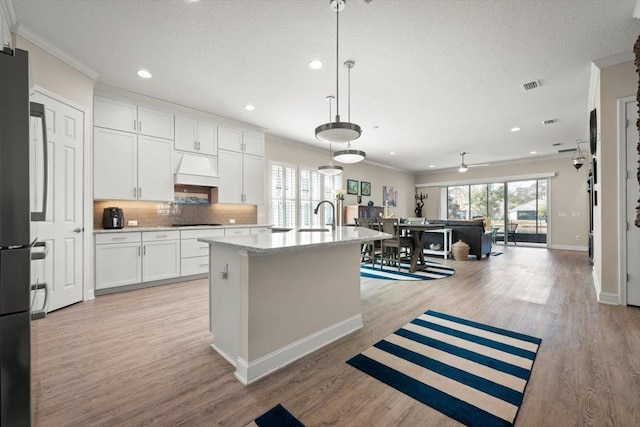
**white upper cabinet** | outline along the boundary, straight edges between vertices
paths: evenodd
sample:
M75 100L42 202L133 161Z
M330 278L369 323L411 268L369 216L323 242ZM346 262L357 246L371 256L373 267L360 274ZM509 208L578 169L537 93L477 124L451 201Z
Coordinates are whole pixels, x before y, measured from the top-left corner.
M173 114L144 107L139 107L130 103L99 97L94 97L94 125L100 127L141 134L161 138L174 140Z
M264 158L250 155L243 155L243 190L244 198L243 202L249 204L264 204Z
M243 157L242 153L224 150L219 150L218 155L218 173L220 178L220 182L218 190L218 203L243 203L243 197L242 174Z
M0 51L6 47L12 48L10 29L9 26L9 22L8 18L4 17L0 7Z
M135 105L104 98L94 97L94 125L100 127L129 132L137 132L137 108Z
M109 200L136 200L159 201L173 201L173 179L172 162L173 148L172 141L97 127L94 130L94 199Z
M239 130L221 127L219 125L218 130L218 148L221 149L238 152L242 152L243 135L242 131Z
M217 154L217 130L216 125L191 118L179 116L175 116L175 149L185 151L214 156Z
M264 156L264 134L254 134L246 132L243 132L243 150L245 154L249 154L259 156Z
M173 114L158 111L143 107L138 107L138 133L145 135L174 140Z

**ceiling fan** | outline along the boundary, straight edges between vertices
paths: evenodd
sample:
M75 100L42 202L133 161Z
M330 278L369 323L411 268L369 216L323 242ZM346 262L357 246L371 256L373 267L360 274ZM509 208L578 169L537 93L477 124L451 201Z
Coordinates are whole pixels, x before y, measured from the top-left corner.
M485 167L490 165L488 163L478 164L465 164L464 160L464 156L468 153L464 152L460 152L461 158L461 162L458 171L462 173L467 171L469 169L467 168L480 167Z

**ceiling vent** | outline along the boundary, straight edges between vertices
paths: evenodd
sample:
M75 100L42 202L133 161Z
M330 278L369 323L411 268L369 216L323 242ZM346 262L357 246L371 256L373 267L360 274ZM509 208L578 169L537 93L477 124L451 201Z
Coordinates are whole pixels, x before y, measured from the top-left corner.
M552 146L559 146L563 144L559 142L558 142L557 143L553 143Z
M539 79L528 83L525 83L523 86L526 91L538 88L540 85Z
M549 125L554 123L558 120L554 119L550 119L548 120L543 120L542 124L543 123L545 125Z
M574 152L577 150L574 148L570 148L572 149L567 149L559 150L558 153L565 153L570 152Z

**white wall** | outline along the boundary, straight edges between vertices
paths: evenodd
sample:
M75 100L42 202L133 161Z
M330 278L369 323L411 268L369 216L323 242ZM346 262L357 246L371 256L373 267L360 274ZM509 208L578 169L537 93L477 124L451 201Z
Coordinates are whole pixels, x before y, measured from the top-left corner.
M373 201L375 206L382 206L382 186L392 187L398 191L398 206L390 209L396 217L406 217L414 216L413 211L415 207L414 193L415 189L415 181L414 174L365 162L350 165L335 163L344 167L343 178L343 187L346 191L347 179L371 182L372 188L371 197L362 197L362 205L366 205L369 201ZM274 161L315 168L329 163L329 150L324 151L309 145L278 139L266 134L265 154L267 167L269 161ZM345 205L357 205L357 195L345 195ZM265 174L265 195L268 195L269 175L266 169ZM258 218L261 221L261 213L259 209Z
M416 177L416 184L425 186L418 191L429 191L429 198L425 205L427 218L440 218L441 203L446 203L446 200L440 200L440 187L427 187L429 183L450 183L448 185L465 184L471 181L488 183L497 178L511 177L514 181L516 177L551 172L556 174L550 179L549 192L550 196L549 207L549 247L583 250L587 248L589 227L588 208L587 179L589 167L586 163L578 172L573 166L570 157L549 157L542 159L490 166L485 168L473 168L462 174L455 169L421 174ZM585 132L588 124L588 116L585 112ZM585 263L587 257L585 253Z

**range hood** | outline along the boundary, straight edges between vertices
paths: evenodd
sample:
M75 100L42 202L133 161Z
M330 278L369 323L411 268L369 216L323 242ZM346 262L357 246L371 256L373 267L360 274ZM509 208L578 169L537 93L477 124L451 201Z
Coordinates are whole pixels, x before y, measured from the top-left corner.
M214 160L210 158L202 156L188 154L184 154L176 159L178 163L175 178L175 184L214 187L218 187L219 183L219 178L213 164Z

